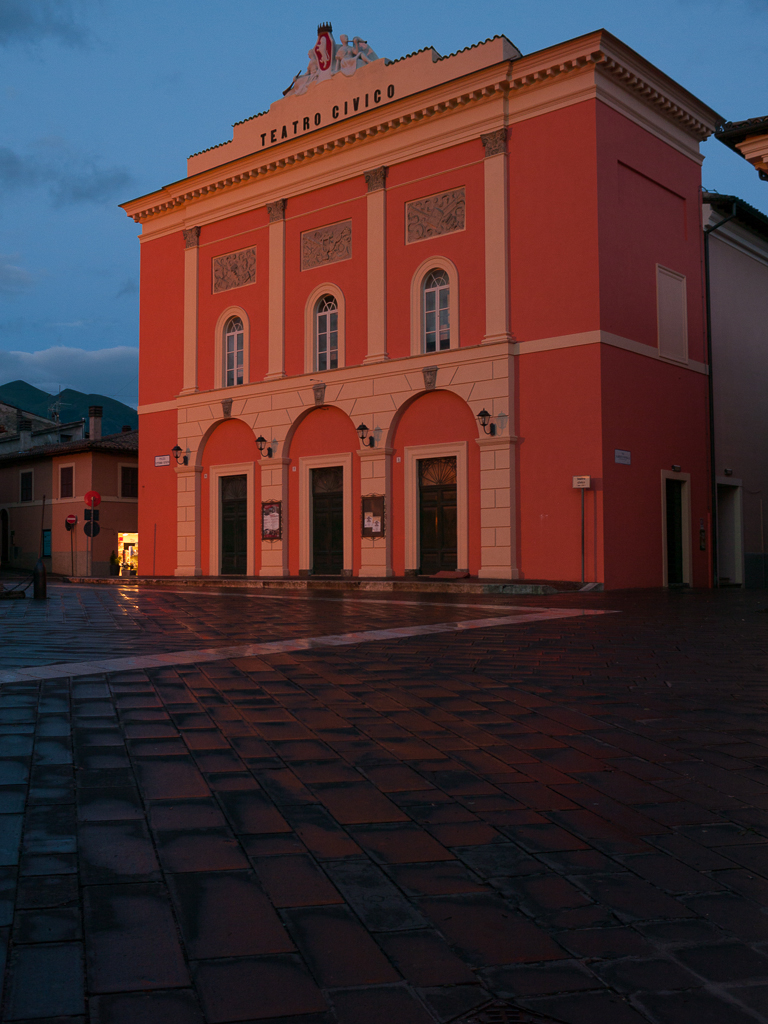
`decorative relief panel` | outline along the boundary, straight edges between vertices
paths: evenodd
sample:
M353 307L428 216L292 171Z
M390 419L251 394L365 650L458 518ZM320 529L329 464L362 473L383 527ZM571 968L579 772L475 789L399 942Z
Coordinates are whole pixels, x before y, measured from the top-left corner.
M406 203L406 243L415 242L440 235L463 230L465 226L465 189L463 188Z
M352 258L352 222L349 220L310 231L303 232L301 238L301 271Z
M212 259L213 281L212 290L216 293L254 283L256 279L256 247L246 249Z

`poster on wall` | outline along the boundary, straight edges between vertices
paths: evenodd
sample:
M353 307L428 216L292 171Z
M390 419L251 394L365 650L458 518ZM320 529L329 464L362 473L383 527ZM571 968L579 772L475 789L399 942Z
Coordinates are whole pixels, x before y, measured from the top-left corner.
M282 501L274 501L272 502L262 502L262 540L282 540Z
M384 495L371 495L362 497L362 537L377 538L385 536L385 518Z

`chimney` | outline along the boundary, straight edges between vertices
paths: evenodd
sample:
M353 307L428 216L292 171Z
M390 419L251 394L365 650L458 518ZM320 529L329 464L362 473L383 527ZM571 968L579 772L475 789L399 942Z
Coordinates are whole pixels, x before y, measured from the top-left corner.
M102 423L103 407L94 405L89 407L89 438L91 441L101 439L102 435Z
M21 419L18 421L19 441L19 451L25 451L32 447L32 421L27 419Z

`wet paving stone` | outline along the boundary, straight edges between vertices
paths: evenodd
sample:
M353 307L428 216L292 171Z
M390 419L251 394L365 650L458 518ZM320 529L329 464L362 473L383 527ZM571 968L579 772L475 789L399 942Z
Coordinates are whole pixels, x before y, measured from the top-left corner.
M87 885L125 881L152 881L160 878L159 865L148 829L144 820L81 823L78 832L78 847L80 863L80 874L83 884Z
M191 989L183 990L126 993L111 995L96 996L90 999L89 1004L91 1024L162 1024L205 1024L195 992Z
M54 1016L73 1016L84 1012L85 1004L82 964L83 958L82 944L77 942L51 943L18 946L11 956L8 968L8 991L5 1009L6 1020L22 1020L26 1018L40 1018Z
M312 1014L326 1009L328 1005L323 995L297 957L236 958L220 961L201 961L194 965L194 977L207 1022L214 1024L250 1020L255 1007L262 1017L286 1019L291 1015L300 1020L302 1014Z
M209 872L169 875L169 886L175 906L188 956L195 960L289 952L295 948L272 904L258 885L255 875L249 871Z
M95 993L101 993L182 987L189 986L189 978L170 905L164 885L135 884L87 886L83 892L83 906L89 990Z

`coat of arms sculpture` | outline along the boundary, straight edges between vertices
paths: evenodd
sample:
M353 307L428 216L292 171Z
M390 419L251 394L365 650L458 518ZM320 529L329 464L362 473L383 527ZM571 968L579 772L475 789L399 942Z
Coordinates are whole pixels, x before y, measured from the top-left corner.
M309 63L306 71L297 75L284 94L301 95L315 82L327 79L340 72L348 77L354 74L357 69L379 59L376 54L366 41L356 36L350 40L347 35L341 34L339 45L334 41L331 23L323 23L318 26L318 37L315 46L308 51Z

